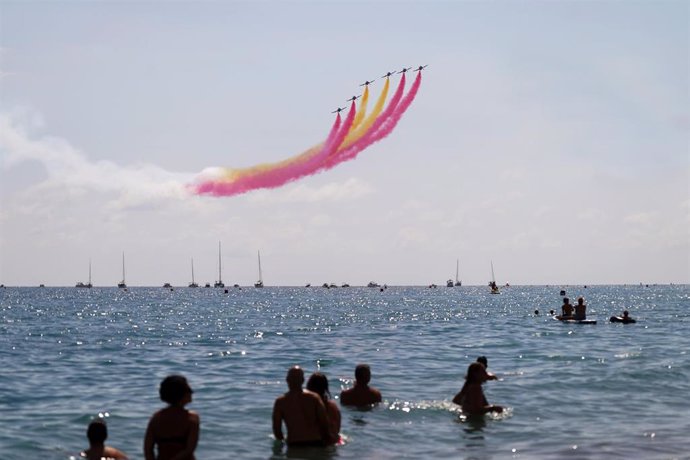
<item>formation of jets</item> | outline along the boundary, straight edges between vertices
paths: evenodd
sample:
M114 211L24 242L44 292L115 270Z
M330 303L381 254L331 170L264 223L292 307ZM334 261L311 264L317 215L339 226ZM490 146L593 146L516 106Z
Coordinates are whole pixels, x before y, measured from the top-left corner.
M429 65L421 65L415 69L411 67L403 67L399 72L391 71L388 72L380 78L388 78L395 74L403 74L411 70L416 72L420 72ZM353 96L345 102L353 102L357 99L361 97L361 95ZM373 83L375 79L371 81L367 80L363 83L358 86L367 86ZM348 108L341 108L339 107L331 113L339 113Z

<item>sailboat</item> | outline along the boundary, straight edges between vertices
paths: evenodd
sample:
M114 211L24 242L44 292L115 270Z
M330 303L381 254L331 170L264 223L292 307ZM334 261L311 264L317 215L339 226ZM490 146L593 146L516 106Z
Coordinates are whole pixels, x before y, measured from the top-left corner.
M263 288L264 286L262 278L261 264L260 255L260 251L258 251L258 265L259 275L259 279L258 281L254 283L254 287L257 288Z
M222 280L221 271L221 243L219 240L219 246L218 263L219 275L218 279L219 280L214 283L214 287L219 288L224 288L225 286Z
M125 260L124 251L122 254L122 280L117 284L118 288L127 288L127 286L125 280Z
M462 286L462 284L461 280L458 279L459 273L459 259L457 259L456 262L456 271L455 282L455 286Z
M491 265L492 281L488 282L491 290L491 294L500 294L500 292L495 280L494 270L492 261L491 260Z
M92 288L91 275L91 260L89 260L89 280L87 284L86 284L82 282L77 282L75 286L75 287L80 288Z
M198 285L195 281L194 276L194 272L193 257L191 260L191 269L192 281L193 282L189 283L188 287L193 288L197 288L198 286Z

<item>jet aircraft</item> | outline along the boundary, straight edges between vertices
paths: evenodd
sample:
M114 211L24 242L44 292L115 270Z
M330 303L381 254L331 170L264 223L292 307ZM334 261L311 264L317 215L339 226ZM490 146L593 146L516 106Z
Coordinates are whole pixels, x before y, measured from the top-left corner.
M407 71L412 69L412 67L408 68L404 68L400 71L396 73L401 74L403 74L407 72Z
M332 113L340 113L342 111L348 109L345 107L346 108L342 108L338 107L337 109L331 112Z
M360 97L362 96L360 95L358 96L353 96L347 100L345 101L348 102L353 102Z
M359 87L363 86L367 86L372 83L373 83L374 80L370 81L369 82L368 80L358 86L361 86Z
M395 74L395 71L390 71L388 72L380 78L389 78L391 75Z
M415 72L419 72L428 66L429 65L423 65L425 66L420 65L417 69L414 69Z

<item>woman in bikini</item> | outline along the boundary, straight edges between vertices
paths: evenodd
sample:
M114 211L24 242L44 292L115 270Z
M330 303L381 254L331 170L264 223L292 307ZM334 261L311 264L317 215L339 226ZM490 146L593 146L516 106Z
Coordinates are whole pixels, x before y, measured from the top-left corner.
M461 390L453 399L453 403L460 405L462 409L463 414L470 416L481 415L491 412L495 412L499 413L503 411L503 407L496 405L490 405L486 399L481 386L488 378L487 372L482 363L478 362L473 362L468 368L466 380Z
M185 377L178 375L172 375L165 378L160 385L159 393L161 400L169 404L166 408L160 410L153 414L147 428L144 443L145 460L194 460L194 451L198 442L200 421L199 416L196 412L185 409L186 405L192 402L192 390Z
M307 383L307 390L317 393L321 398L326 408L328 425L329 437L328 444L336 444L340 442L341 415L338 406L330 397L327 377L323 374L319 372L315 372L310 377Z

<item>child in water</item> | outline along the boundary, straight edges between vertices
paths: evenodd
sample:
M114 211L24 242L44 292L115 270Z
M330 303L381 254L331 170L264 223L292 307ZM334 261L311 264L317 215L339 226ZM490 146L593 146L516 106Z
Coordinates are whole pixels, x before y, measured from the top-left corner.
M105 458L119 460L127 460L128 458L123 452L116 448L104 445L108 435L106 423L101 419L96 419L89 424L87 431L87 436L90 445L88 449L80 453L80 457L90 460L100 460Z
M475 362L468 367L466 381L461 390L453 399L453 403L460 405L465 415L482 415L491 412L501 413L503 410L502 406L488 404L481 386L489 378L483 363Z

